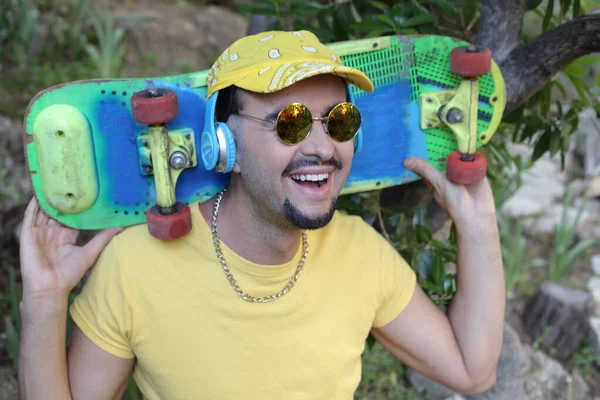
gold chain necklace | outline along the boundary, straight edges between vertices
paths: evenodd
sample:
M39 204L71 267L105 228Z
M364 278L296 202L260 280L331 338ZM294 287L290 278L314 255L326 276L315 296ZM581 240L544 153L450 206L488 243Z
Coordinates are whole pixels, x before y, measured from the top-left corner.
M220 240L218 236L217 219L220 203L226 190L224 188L217 196L214 203L213 209L211 230L214 245L217 257L229 282L239 296L246 301L253 303L265 303L274 301L286 294L291 290L302 273L308 252L309 248L306 232L302 232L303 253L294 275L286 285L279 292L269 296L255 297L244 292L240 287L227 266L220 244Z

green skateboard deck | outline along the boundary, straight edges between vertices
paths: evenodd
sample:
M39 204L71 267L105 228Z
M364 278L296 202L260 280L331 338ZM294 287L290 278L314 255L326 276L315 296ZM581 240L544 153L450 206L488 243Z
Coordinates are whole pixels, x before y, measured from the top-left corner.
M25 149L35 194L42 208L52 217L68 226L80 229L98 229L146 223L146 211L157 203L157 193L147 125L136 122L132 116L131 95L144 89L163 88L177 92L179 115L166 124L170 143L189 152L184 168L171 175L175 177L174 191L177 202L190 203L209 199L228 183L229 175L205 170L198 155L204 122L207 71L153 78L78 81L49 88L32 98L25 117ZM352 87L353 93L364 120L362 150L356 155L343 193L375 190L420 179L401 165L405 157L414 156L426 159L439 170L445 170L449 155L459 148L455 132L467 129L468 115L475 116L477 136L470 139L473 148L488 143L501 121L505 103L504 83L498 67L492 62L490 72L474 79L466 79L450 71L451 50L467 43L443 36L394 36L340 43L330 45L342 58L344 64L363 70L374 82L375 92L368 93ZM440 111L448 104L463 112L464 122L449 114L442 119ZM477 91L466 95L464 84L477 84ZM448 122L454 117L454 127Z

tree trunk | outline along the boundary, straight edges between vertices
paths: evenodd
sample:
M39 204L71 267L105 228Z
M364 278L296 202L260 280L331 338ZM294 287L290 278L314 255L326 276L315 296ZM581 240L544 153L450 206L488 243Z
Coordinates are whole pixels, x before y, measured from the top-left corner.
M578 349L581 342L586 336L588 327L587 321L593 307L593 298L589 293L571 288L552 282L541 284L534 296L527 301L522 317L524 327L534 342L539 343L540 347L561 360L567 360Z

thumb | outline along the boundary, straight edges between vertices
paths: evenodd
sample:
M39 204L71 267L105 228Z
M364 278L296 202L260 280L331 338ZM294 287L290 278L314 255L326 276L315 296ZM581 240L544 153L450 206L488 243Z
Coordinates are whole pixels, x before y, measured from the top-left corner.
M94 263L100 254L109 243L113 237L124 230L124 228L113 228L109 229L106 229L102 231L95 236L82 248L85 252L86 263L90 265Z
M403 164L405 168L414 172L421 176L435 189L439 190L444 177L441 173L425 160L415 157L410 157L405 160Z

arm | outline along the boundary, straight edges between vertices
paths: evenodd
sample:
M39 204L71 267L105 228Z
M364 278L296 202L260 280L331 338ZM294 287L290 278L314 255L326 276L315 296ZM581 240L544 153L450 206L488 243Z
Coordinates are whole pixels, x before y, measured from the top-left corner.
M114 399L123 391L133 364L133 360L119 359L101 350L76 330L69 351L69 369L67 365L66 338L66 326L68 295L110 240L119 230L108 230L100 233L85 247L74 246L78 231L63 227L42 212L34 198L26 209L21 236L21 268L23 279L23 297L20 307L22 322L19 364L20 398L24 400L46 398L65 400L73 398L100 399Z
M464 393L481 392L495 383L495 374L501 348L505 302L504 277L493 197L487 180L467 187L449 182L445 176L422 160L416 160L413 170L423 176L431 187L437 200L453 220L457 228L458 250L458 287L447 316L440 311L418 286L408 305L402 313L386 326L373 330L373 335L394 355L412 368L454 390Z

